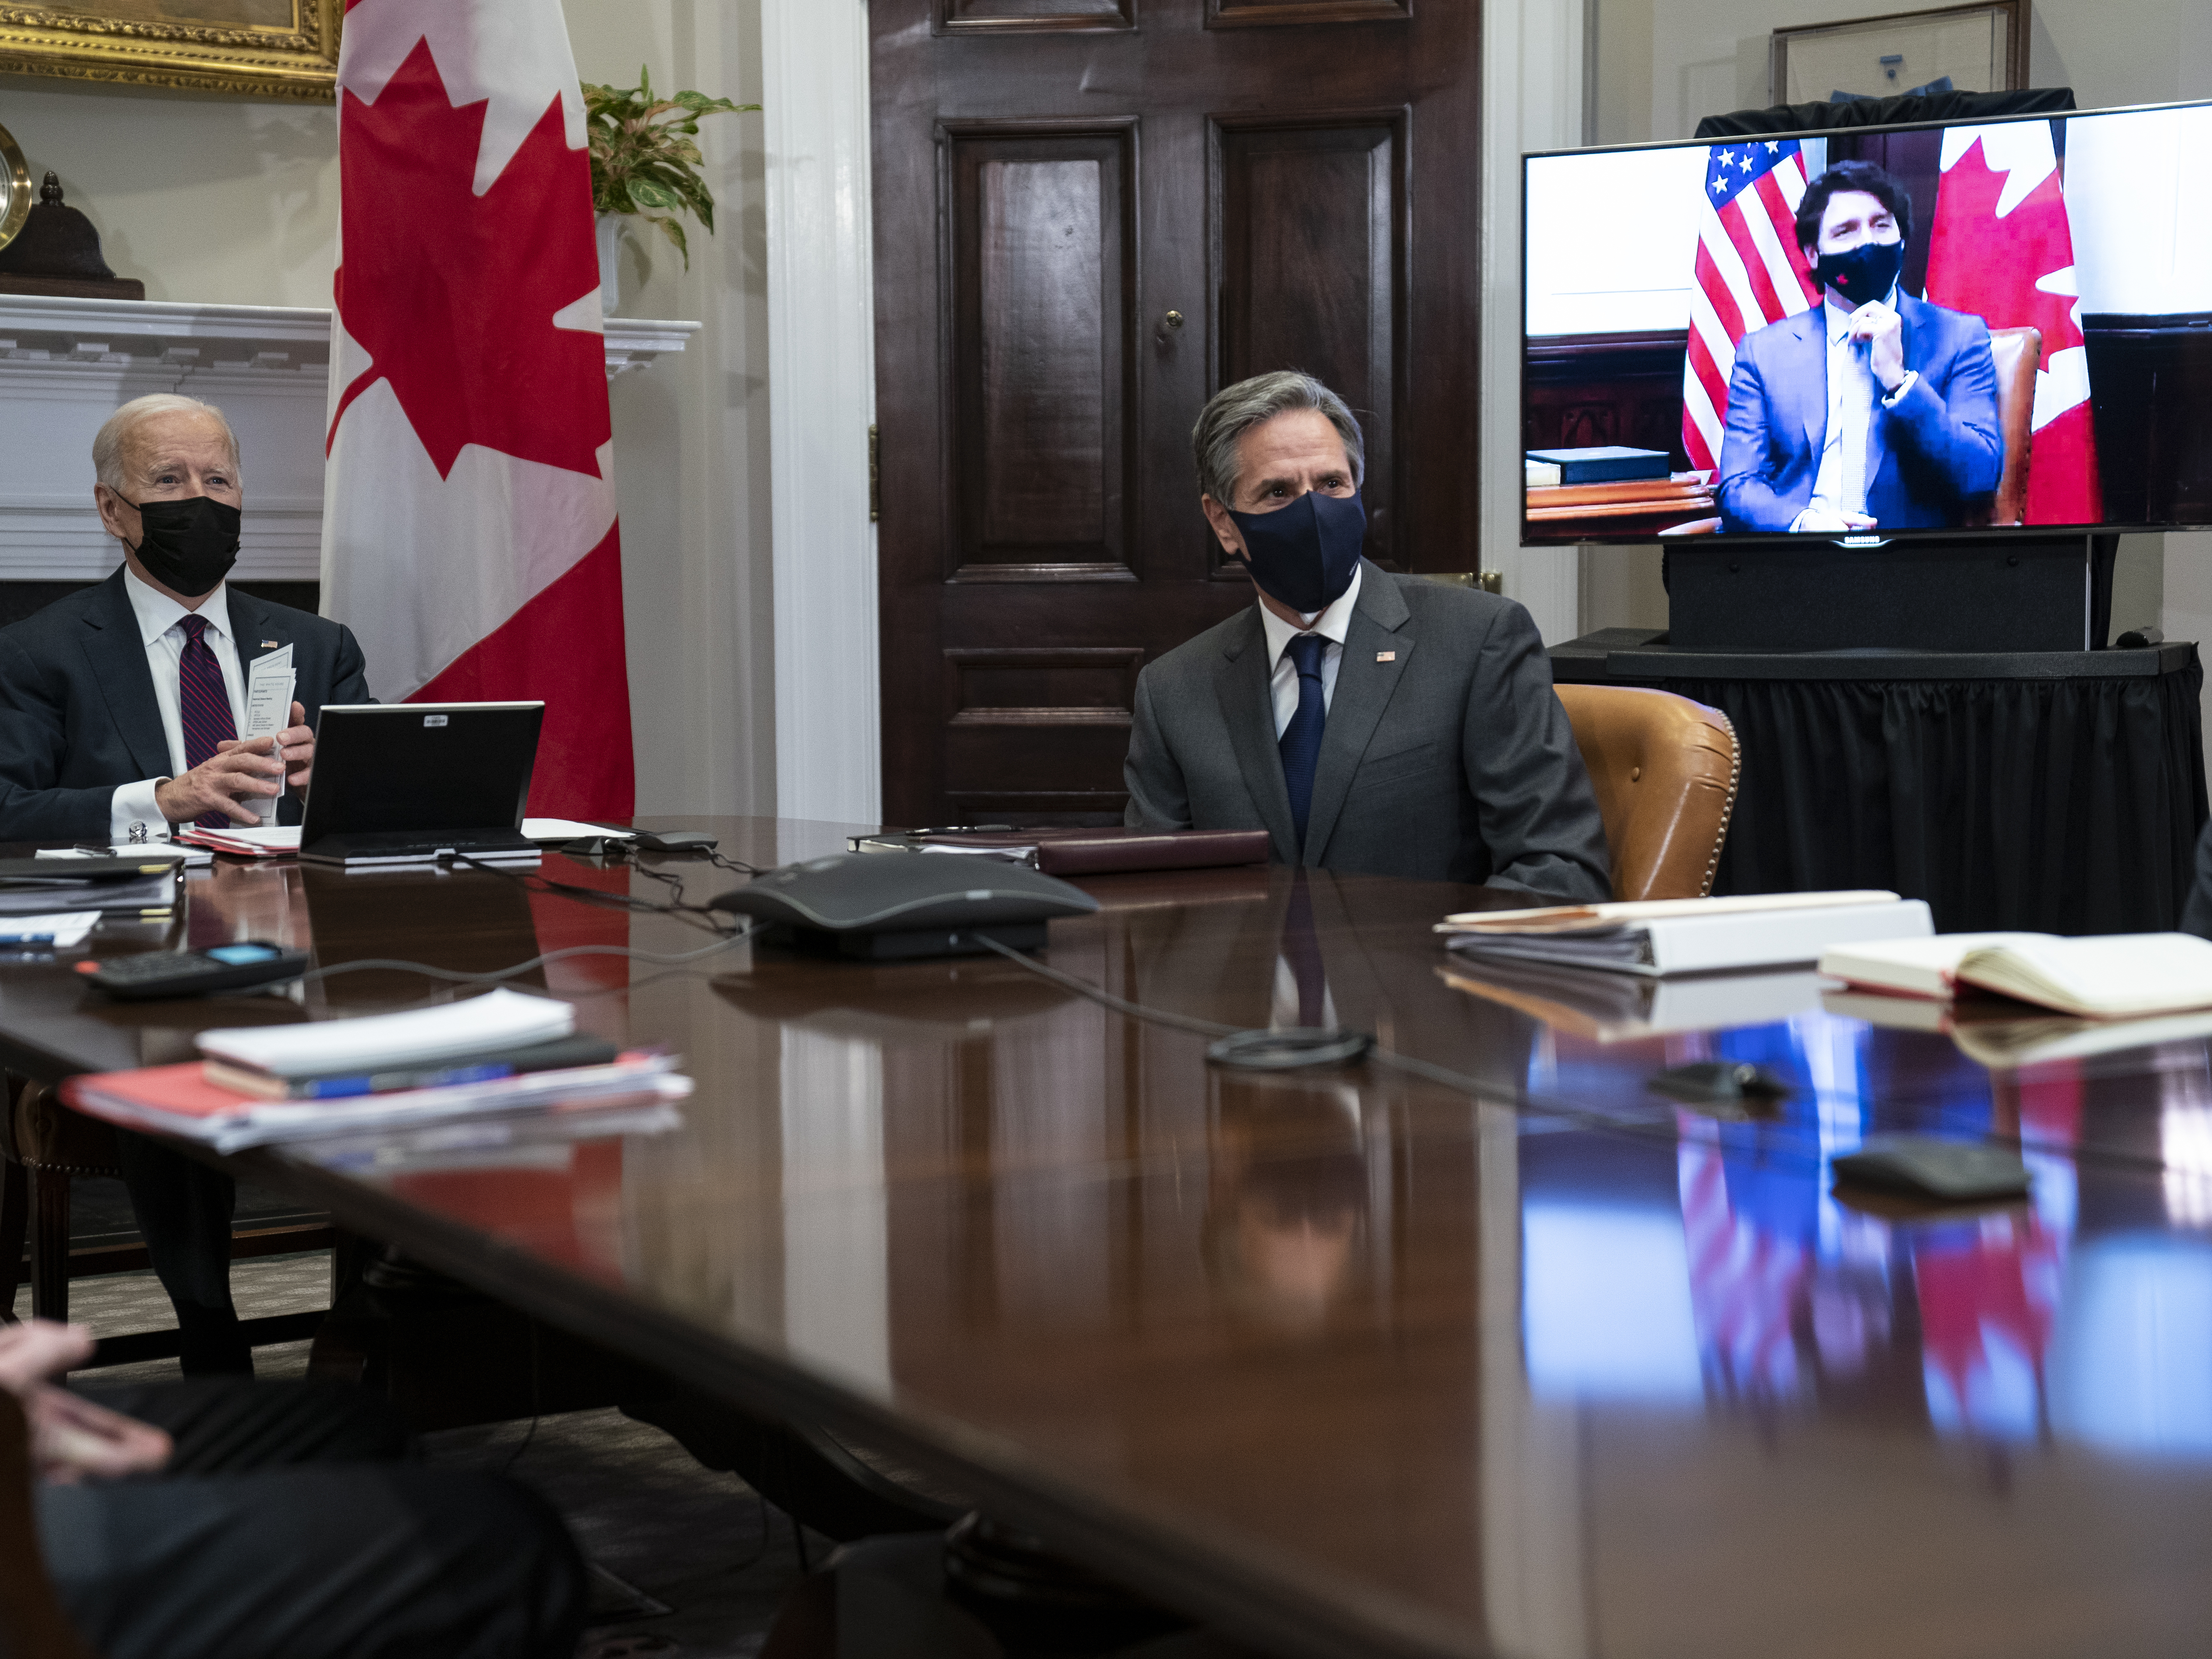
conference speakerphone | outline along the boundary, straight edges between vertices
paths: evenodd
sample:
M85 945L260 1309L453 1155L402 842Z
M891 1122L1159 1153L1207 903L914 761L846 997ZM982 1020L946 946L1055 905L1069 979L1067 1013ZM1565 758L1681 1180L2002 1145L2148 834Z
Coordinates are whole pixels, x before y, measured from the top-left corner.
M841 853L782 867L710 902L710 908L756 917L766 944L852 958L880 961L988 953L987 939L1015 950L1038 950L1046 945L1048 921L1093 913L1098 901L1069 884L1018 865L962 856L902 852L889 854Z
M318 725L315 767L303 816L301 858L357 869L425 864L459 855L489 862L535 866L542 854L520 831L544 709L543 702L325 705Z

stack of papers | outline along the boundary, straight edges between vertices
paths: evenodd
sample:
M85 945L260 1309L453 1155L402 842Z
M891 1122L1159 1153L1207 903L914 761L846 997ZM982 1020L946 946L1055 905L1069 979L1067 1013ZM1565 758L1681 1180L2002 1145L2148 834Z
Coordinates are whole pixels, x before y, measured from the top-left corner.
M34 947L70 951L82 945L103 913L95 910L35 915L9 916L0 921L0 948L15 949Z
M209 849L173 842L150 842L140 843L117 843L102 849L84 846L64 848L41 848L33 854L39 860L79 860L91 858L136 858L143 860L168 859L188 869L212 866L213 855Z
M0 859L0 916L10 919L29 916L50 920L58 914L88 911L140 915L170 912L176 902L181 866L172 858L133 856L108 859L89 858L72 861L34 859Z
M324 1076L343 1072L389 1073L510 1045L518 1048L564 1036L574 1028L570 1005L503 989L463 1002L395 1014L282 1026L216 1030L202 1034L198 1042L214 1065L194 1062L73 1079L63 1089L70 1105L112 1122L189 1138L226 1152L250 1146L454 1118L524 1112L580 1112L668 1103L688 1097L693 1086L666 1054L631 1050L606 1063L522 1073L449 1085L362 1094L335 1100L279 1098L223 1085L209 1076L211 1068L239 1068L276 1079Z
M525 817L520 832L531 842L554 844L582 840L635 841L636 831L580 821L547 817Z
M297 1024L210 1030L196 1039L201 1053L234 1066L279 1077L383 1069L427 1064L495 1048L519 1047L567 1036L574 1030L574 1009L568 1003L501 988L463 1001L389 1014Z
M1436 927L1451 949L1477 958L1529 962L1656 976L1811 963L1831 946L1858 940L1890 939L1933 933L1927 904L1884 890L1853 890L1700 899L1608 902L1454 915Z
M195 845L228 854L249 857L272 857L297 854L301 843L300 826L247 826L234 824L220 830L207 829L195 824L184 828L179 833L180 839Z

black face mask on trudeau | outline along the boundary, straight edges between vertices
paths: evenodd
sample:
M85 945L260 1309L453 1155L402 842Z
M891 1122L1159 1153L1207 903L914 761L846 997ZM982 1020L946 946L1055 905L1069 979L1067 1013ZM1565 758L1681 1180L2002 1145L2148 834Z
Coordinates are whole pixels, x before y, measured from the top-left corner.
M1324 611L1347 590L1359 562L1367 521L1359 494L1342 498L1311 490L1279 510L1264 514L1228 513L1244 542L1247 569L1260 589L1303 616Z
M1901 240L1891 242L1867 241L1843 252L1821 252L1812 270L1816 281L1824 287L1832 288L1854 307L1872 301L1886 298L1897 281L1904 259L1905 245Z
M195 599L207 593L225 579L235 562L240 546L240 509L204 495L173 500L155 500L136 504L142 520L142 541L133 550L149 574L176 593Z

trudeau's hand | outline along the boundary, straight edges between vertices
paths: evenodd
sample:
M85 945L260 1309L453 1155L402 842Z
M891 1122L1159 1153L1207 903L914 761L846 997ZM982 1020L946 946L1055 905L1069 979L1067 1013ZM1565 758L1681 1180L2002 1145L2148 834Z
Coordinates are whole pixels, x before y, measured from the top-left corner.
M1904 376L1901 316L1880 301L1872 301L1859 307L1848 321L1850 338L1869 342L1869 368L1886 392L1894 392Z
M276 737L286 769L286 786L295 793L304 795L308 787L313 761L315 733L306 723L306 713L302 705L295 700L291 705L291 724Z
M237 824L258 825L261 817L252 802L281 794L286 764L274 755L276 738L264 737L247 740L227 740L218 744L217 753L188 772L161 783L156 790L156 802L166 821L173 823L189 823L210 811L221 811Z
M1876 528L1878 521L1874 518L1863 514L1818 511L1808 508L1798 516L1791 527L1795 531L1824 533L1858 532Z

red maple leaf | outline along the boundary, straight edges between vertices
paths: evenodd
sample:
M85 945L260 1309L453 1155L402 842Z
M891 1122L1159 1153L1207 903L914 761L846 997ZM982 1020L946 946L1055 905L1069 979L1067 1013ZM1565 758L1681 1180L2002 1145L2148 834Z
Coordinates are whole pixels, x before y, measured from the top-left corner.
M598 477L597 450L611 435L601 336L553 326L553 315L599 285L591 223L588 153L568 149L558 94L488 191L479 198L472 190L487 102L453 106L426 40L420 41L373 104L346 92L340 162L344 262L335 277L338 309L346 331L369 355L372 365L344 389L331 434L353 398L386 379L443 478L469 443Z
M2074 297L2038 289L2037 281L2074 264L2070 230L2058 173L2048 174L2001 220L1996 212L2009 174L1990 169L1978 138L1942 178L1930 241L1927 294L1931 301L1981 314L1993 329L2031 325L2042 331L2044 356L2084 342L2072 315Z

